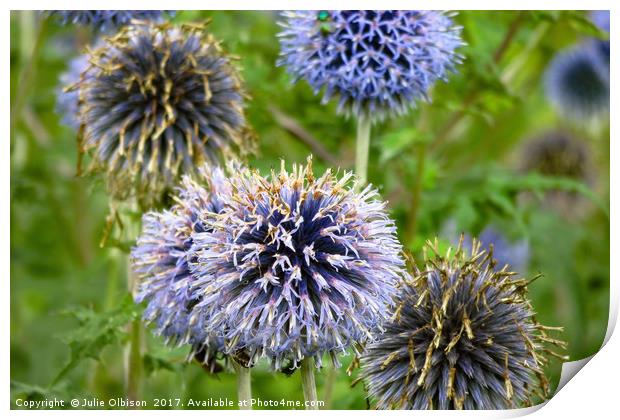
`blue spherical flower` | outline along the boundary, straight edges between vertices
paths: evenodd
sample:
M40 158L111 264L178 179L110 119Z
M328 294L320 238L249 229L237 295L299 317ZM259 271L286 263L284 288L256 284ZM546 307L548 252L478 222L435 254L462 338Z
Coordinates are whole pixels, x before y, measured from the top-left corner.
M54 11L48 11L49 15L59 17L63 25L70 24L88 26L103 32L107 32L115 30L130 23L134 20L162 22L164 15L164 11L152 10L56 10Z
M449 250L445 257L438 254L437 243L429 245L431 254L421 267L414 267L414 281L404 281L399 289L392 321L385 326L385 332L377 341L370 344L361 359L362 375L370 396L380 409L501 409L531 404L531 396L547 393L547 382L543 371L547 353L558 355L545 347L549 343L565 348L565 343L547 336L549 328L538 324L534 317L535 313L527 297L527 287L530 281L520 278L513 272L497 270L495 263L478 242L473 241L470 254L459 247L454 255Z
M558 54L549 65L545 75L545 90L548 98L556 110L568 118L580 120L588 120L606 115L609 110L609 98L610 94L609 77L609 67L591 45L581 45L570 50Z
M143 229L131 254L132 268L138 277L136 302L147 302L144 319L155 326L157 334L163 336L168 344L177 345L189 343L192 348L192 355L200 355L200 361L213 368L215 359L223 348L223 340L217 334L208 334L203 326L206 321L202 319L190 319L191 309L201 301L192 295L197 283L190 272L191 250L193 243L193 234L207 230L199 218L202 212L220 212L223 206L218 197L227 186L223 181L224 173L219 169L210 170L205 166L198 181L185 176L180 187L176 203L170 210L146 213L143 217Z
M316 356L316 364L320 366L322 354L330 354L335 365L339 365L336 354L352 348L374 336L386 318L394 285L406 274L394 223L388 216L383 202L379 201L376 192L369 186L358 193L350 182L353 174L347 172L339 179L329 171L315 179L310 160L307 166L294 166L291 174L283 168L267 177L246 169L239 171L227 181L232 194L222 196L223 210L217 214L205 214L204 223L208 231L193 235L197 263L193 268L194 274L206 284L193 295L202 301L193 309L197 316L210 320L208 331L223 331L227 352L245 350L252 365L260 356L270 359L275 369L297 365L302 358Z
M324 103L334 96L339 96L339 110L348 113L368 115L373 118L382 117L386 114L402 114L419 99L428 99L428 91L437 80L445 80L462 58L455 50L463 44L460 36L461 27L454 25L452 14L440 11L392 11L354 10L350 11L297 11L284 13L283 31L280 35L282 53L278 64L285 65L296 80L304 78L317 93L324 88Z
M82 149L92 152L92 171L105 173L111 195L118 200L134 196L147 206L158 202L163 193L176 184L183 173L192 173L201 163L217 164L221 159L251 152L253 144L244 115L245 94L238 71L213 37L205 31L204 25L185 25L178 27L148 23L138 23L121 29L118 35L104 39L104 45L90 52L89 77L78 85L81 100L80 119L83 126Z
M83 76L86 77L86 70L89 66L88 55L80 55L73 58L69 63L68 68L60 77L60 85L56 91L56 113L61 116L61 123L78 131L80 125L78 105L79 101L79 94L77 90L71 88L78 84Z

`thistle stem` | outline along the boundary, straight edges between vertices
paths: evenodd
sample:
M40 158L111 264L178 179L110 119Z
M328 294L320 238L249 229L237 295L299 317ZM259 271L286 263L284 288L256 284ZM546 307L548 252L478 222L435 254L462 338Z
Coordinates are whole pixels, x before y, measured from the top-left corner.
M251 410L251 373L250 368L245 367L238 363L234 361L232 363L236 373L237 385L237 389L239 405L239 409L244 410Z
M407 239L412 247L414 245L418 224L418 216L420 205L423 182L425 167L427 144L426 142L421 142L418 149L416 175L414 181L414 186L413 191L411 208L408 219Z
M359 180L359 184L358 185L360 189L364 187L367 182L368 162L370 140L371 124L371 120L369 116L361 114L358 119L356 146L356 174Z
M129 400L133 401L137 401L141 400L142 390L143 362L142 361L142 323L140 319L135 319L129 325L129 342L126 351L125 370L126 378L126 395ZM134 295L137 286L135 276L132 271L130 262L128 257L127 266L127 284L129 292Z
M142 324L140 319L138 319L133 321L129 326L130 330L130 340L127 351L126 370L126 394L128 399L132 401L138 401L141 399L142 391L142 385L143 367L141 350L142 342Z
M314 367L313 365L314 361L314 357L305 357L301 362L301 368L300 368L302 383L302 387L307 410L318 410L318 406L316 405L316 401L318 401L314 373Z
M47 24L46 18L40 20L38 29L35 36L31 33L32 29L33 19L35 19L35 11L21 11L21 23L25 25L21 40L22 44L22 63L20 63L21 73L12 105L10 116L10 124L11 134L13 134L15 125L21 116L22 107L24 104L34 80L36 71L37 63L43 43L44 43ZM30 54L28 60L26 54Z
M331 408L333 397L333 392L335 381L337 376L338 370L333 364L328 370L327 374L325 378L325 382L323 394L323 399L324 403L323 410L330 410Z

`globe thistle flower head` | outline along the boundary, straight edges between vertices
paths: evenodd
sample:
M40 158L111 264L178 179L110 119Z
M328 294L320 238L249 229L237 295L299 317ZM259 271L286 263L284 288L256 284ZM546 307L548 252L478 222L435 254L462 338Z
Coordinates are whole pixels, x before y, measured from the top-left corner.
M210 320L209 330L224 331L227 353L242 349L248 353L250 365L260 357L270 358L274 369L295 368L302 358L314 356L319 367L322 355L329 354L335 365L339 365L336 354L352 348L374 336L387 315L390 298L397 280L406 274L394 223L387 215L384 203L378 200L377 192L369 186L357 193L352 173L346 173L339 178L328 170L320 177L315 177L310 159L307 165L294 166L292 172L287 172L283 162L281 170L266 177L247 169L239 171L227 181L232 194L223 196L223 212L203 219L210 231L195 234L194 247L198 263L193 268L194 274L206 284L194 294L203 300L193 310L198 314L205 310L211 314L200 317Z
M463 44L460 36L461 27L454 25L453 14L441 11L401 11L354 10L350 11L289 11L283 13L283 30L280 34L281 54L279 65L285 65L295 80L305 79L316 93L324 89L323 103L338 96L338 111L358 116L362 114L374 119L393 114L403 114L420 99L427 100L429 90L437 80L445 80L462 58L455 50Z
M596 180L591 154L585 142L564 131L550 131L534 138L526 143L522 151L521 168L522 172L534 172L548 176L572 179L590 186L594 185ZM582 195L576 192L557 189L547 191L545 195L545 203L551 208L565 217L571 219L581 215L587 208L587 202Z
M92 171L105 173L109 190L114 198L123 199L134 196L148 205L158 200L162 193L175 185L184 173L191 173L202 163L217 164L220 159L251 152L252 144L244 114L244 92L239 75L230 58L221 49L217 41L205 31L204 25L185 25L178 27L141 22L124 28L114 37L106 38L103 46L90 52L90 77L78 86L81 100L80 117L83 128L82 149L92 152Z
M188 176L183 177L176 199L176 203L170 210L146 213L143 217L143 229L131 254L132 268L138 277L136 302L147 302L144 319L155 326L156 333L164 338L169 345L191 344L192 348L192 355L200 354L204 364L214 368L213 362L223 348L223 340L215 334L207 334L202 326L204 320L190 320L191 309L199 302L191 295L196 283L190 272L191 252L194 234L206 230L199 218L202 211L219 212L222 206L218 197L224 187L223 181L224 175L222 169L203 167L198 181Z
M166 11L148 10L56 10L47 12L51 16L57 16L63 25L73 25L88 26L100 32L108 32L116 30L121 27L130 24L133 20L162 22ZM172 15L172 12L167 12Z
M89 66L87 55L80 55L70 60L67 70L61 74L59 81L60 85L56 90L56 113L61 116L61 123L77 131L80 125L78 108L79 98L79 94L77 90L71 88L79 83L83 75L86 77L86 70Z
M609 63L604 61L591 45L581 45L576 48L558 54L552 61L545 73L545 91L548 99L556 110L567 118L582 121L587 121L606 116L609 111L610 88L609 83Z
M362 370L361 377L366 383L369 394L379 409L500 409L518 407L528 403L533 395L545 396L547 385L543 369L549 354L560 356L549 348L548 344L564 347L564 343L548 336L549 328L536 323L533 309L527 298L527 287L530 281L521 278L514 272L498 269L490 253L484 250L478 241L473 240L470 252L466 252L460 244L454 255L450 250L442 257L437 250L438 243L428 243L426 252L430 252L421 269L414 266L413 280L403 282L397 296L392 320L386 325L384 334L376 341L368 345L361 359Z
M534 171L544 175L564 177L587 182L590 177L591 168L590 167L590 154L586 144L564 131L550 131L534 138L527 143L524 148L522 154L522 166L524 171Z

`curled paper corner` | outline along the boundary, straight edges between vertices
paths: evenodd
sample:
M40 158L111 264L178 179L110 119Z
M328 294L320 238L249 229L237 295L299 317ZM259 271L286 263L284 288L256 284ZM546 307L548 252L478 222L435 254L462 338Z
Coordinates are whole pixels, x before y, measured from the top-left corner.
M567 362L563 363L559 382L554 394L554 395L558 393L580 370L594 357L596 353L590 356L579 360ZM605 340L603 347L606 342Z
M513 418L525 416L533 413L544 407L588 362L595 357L598 352L604 349L615 329L618 315L618 302L612 298L616 296L613 283L610 289L610 305L607 330L603 341L598 351L591 355L585 358L573 361L566 362L562 364L560 379L553 395L547 400L539 404L529 407L499 411L499 418Z
M602 350L604 349L615 329L618 315L618 302L613 299L615 292L613 282L610 289L610 304L607 330L603 341L598 351L591 355L585 358L573 361L563 363L559 382L553 396L555 396L584 366ZM530 407L522 410L534 409L530 411L524 411L523 415L528 414L537 410L543 406L554 397L536 406Z
M533 413L544 407L589 361L596 355L595 354L579 360L562 363L562 366L560 378L558 385L553 395L548 400L536 405L528 407L503 411L500 417L505 418L512 418L525 416ZM602 347L604 346L608 339L607 336ZM611 328L608 327L608 331L613 329L609 323Z

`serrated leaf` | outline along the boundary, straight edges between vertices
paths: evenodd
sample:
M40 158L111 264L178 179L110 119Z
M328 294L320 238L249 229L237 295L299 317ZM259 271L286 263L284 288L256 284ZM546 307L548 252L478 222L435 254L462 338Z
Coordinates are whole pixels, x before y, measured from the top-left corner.
M109 311L98 313L88 308L79 308L66 312L76 318L79 324L77 329L69 333L65 339L70 348L70 357L68 362L52 382L51 386L55 385L74 369L85 359L91 359L98 360L102 351L106 346L122 341L126 335L125 326L139 317L139 311L131 296L127 295L116 308Z
M607 206L588 186L583 183L570 178L549 176L533 173L517 177L507 177L503 179L504 187L514 191L529 190L535 192L543 192L551 190L559 190L578 193L586 197L591 201L609 218L609 210Z
M11 399L14 400L17 395L23 396L29 399L45 399L52 398L60 394L59 390L52 388L47 388L32 384L12 380L10 381Z

